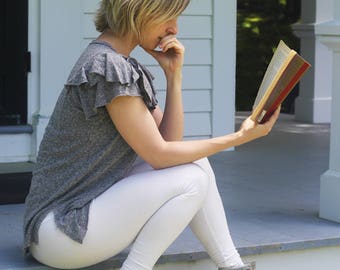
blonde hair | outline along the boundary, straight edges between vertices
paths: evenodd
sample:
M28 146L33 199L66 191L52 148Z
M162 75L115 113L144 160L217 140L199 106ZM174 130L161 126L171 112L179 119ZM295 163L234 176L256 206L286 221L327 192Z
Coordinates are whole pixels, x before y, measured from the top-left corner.
M162 23L175 18L179 16L189 4L190 0L102 0L95 17L95 24L97 31L102 32L109 28L115 35L120 37L128 34L132 34L136 37L140 37L141 30L145 27L154 24Z

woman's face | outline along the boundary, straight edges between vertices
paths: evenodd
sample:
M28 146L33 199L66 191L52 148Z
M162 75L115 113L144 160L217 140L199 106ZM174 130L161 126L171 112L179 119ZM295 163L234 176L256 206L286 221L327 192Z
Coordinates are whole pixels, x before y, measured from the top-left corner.
M168 36L174 36L178 33L177 18L170 20L161 24L152 24L152 26L147 27L141 31L141 38L139 44L141 47L147 50L153 50L157 48L159 44L162 39Z

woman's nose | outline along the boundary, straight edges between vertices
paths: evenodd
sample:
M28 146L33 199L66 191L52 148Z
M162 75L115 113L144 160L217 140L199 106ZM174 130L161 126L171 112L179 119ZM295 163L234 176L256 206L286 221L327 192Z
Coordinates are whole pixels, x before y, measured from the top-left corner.
M178 28L177 19L175 20L173 20L169 22L169 27L167 29L167 33L173 35L177 35L178 31Z

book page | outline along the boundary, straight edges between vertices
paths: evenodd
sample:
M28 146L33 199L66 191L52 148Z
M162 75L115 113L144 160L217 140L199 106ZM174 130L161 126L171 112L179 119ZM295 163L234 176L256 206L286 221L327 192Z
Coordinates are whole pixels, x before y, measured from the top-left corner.
M258 105L265 94L267 90L273 82L278 74L281 68L287 59L287 58L291 51L291 49L282 41L281 40L272 58L262 81L256 98L253 107L253 109L255 109L257 105Z

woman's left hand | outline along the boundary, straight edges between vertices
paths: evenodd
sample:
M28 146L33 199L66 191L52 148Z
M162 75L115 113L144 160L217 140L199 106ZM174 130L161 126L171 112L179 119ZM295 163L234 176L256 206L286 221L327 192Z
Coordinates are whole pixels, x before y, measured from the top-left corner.
M156 59L166 74L181 71L183 65L185 48L178 40L175 35L169 35L162 38L158 46L160 49L159 51L155 50L145 50Z

